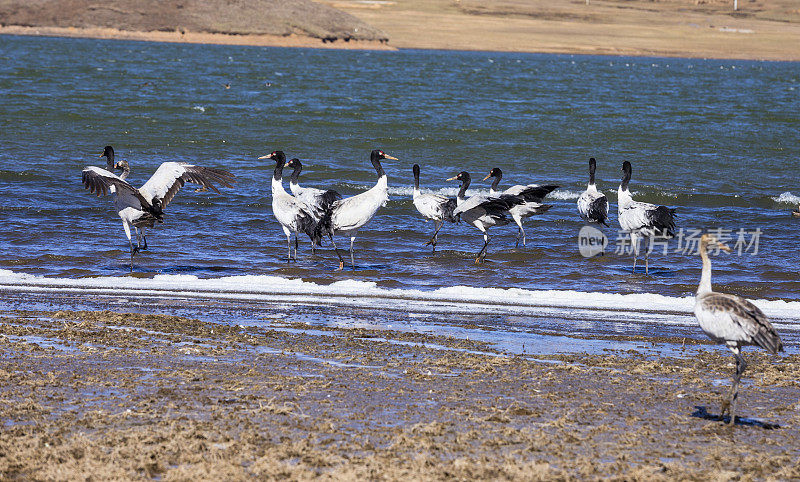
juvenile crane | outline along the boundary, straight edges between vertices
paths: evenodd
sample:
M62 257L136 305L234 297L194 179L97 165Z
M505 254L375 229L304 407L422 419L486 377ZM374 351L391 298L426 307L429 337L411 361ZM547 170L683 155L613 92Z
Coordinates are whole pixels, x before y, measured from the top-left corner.
M731 251L728 246L720 242L713 236L704 233L700 241L700 254L702 261L702 273L696 296L694 312L702 330L715 342L725 344L735 357L736 365L732 384L727 399L723 401L721 416L729 410L731 426L735 423L735 415L738 396L738 385L747 365L740 348L747 345L754 345L762 348L773 354L783 350L782 341L774 328L761 310L749 301L739 296L713 292L711 282L711 262L708 253L709 249L718 248L727 252Z

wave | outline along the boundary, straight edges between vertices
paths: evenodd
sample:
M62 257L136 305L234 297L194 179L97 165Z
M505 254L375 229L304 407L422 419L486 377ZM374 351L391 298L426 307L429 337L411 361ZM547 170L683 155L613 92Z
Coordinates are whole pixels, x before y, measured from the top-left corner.
M566 190L556 190L548 195L546 199L569 200L579 199L581 192L572 191Z
M570 200L577 199L581 193L567 190L555 190L548 195L545 199L566 200ZM428 193L437 194L454 197L458 194L460 188L457 186L452 187L435 189L425 188L419 189L423 193ZM389 195L402 196L413 196L413 186L388 186ZM485 189L470 189L466 192L467 197L475 195L489 195L491 191L487 188ZM368 187L363 188L368 190Z
M51 278L0 269L0 289L19 291L49 293L53 292L101 295L200 298L236 300L244 302L291 302L303 304L328 305L439 313L488 314L510 314L540 316L548 315L582 319L600 319L619 320L621 315L631 318L650 319L654 322L686 325L693 324L694 297L673 297L651 293L620 294L566 290L531 290L515 288L489 288L454 286L432 290L379 288L375 282L344 280L325 285L299 279L265 275L248 275L206 278L182 274L157 275L148 279L128 277L66 278ZM800 322L800 302L777 300L753 300L770 318L795 325Z
M787 203L793 205L800 205L800 196L797 196L788 191L783 193L778 196L770 198L774 201L780 203Z

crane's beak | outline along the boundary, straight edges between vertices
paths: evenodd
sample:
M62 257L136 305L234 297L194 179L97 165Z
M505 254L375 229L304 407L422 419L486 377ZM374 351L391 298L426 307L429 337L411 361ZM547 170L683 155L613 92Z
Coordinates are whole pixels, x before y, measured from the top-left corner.
M487 176L483 178L483 181L485 181L491 177L492 177L491 174L492 173L488 174L487 175Z
M717 244L719 248L727 253L733 252L732 251L732 249L726 244L719 242L715 243Z
M446 179L447 181L451 181L459 179L458 178L458 176L456 176Z
M103 157L105 156L105 153L101 153L98 157L102 158Z
M270 159L272 158L272 154L267 154L269 155L265 155L258 158L259 159Z
M398 158L392 156L384 153L384 155L385 159L394 160L398 160Z

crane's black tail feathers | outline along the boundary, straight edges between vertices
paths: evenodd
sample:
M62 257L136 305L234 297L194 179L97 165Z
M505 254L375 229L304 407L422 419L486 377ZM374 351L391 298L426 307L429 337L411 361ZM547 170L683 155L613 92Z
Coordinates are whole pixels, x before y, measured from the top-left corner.
M325 235L326 236L333 233L332 220L333 210L329 207L318 221L314 223L314 225L310 231L306 231L312 241L318 246L322 246Z
M676 214L676 208L668 208L664 206L659 206L654 210L650 211L650 217L654 227L663 236L667 238L671 238L675 236L675 230L676 226L674 221L674 217Z

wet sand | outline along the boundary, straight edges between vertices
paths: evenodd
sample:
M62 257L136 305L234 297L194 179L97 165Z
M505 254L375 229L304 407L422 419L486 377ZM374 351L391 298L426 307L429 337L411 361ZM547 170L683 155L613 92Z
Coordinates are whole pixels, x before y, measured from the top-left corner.
M328 327L287 322L277 315L246 325L216 323L179 317L103 311L23 311L5 310L0 323L0 479L147 478L225 480L329 477L336 479L492 479L561 480L579 478L667 479L798 478L800 450L800 356L769 357L753 349L745 353L750 364L742 389L739 414L748 418L732 429L702 414L719 414L719 402L729 386L732 356L704 347L705 340L632 337L653 345L674 345L678 356L654 356L617 348L614 336L602 354L537 354L537 347L528 347L525 355L508 355L487 344L465 339L404 331ZM350 309L348 316L367 319L369 313Z

